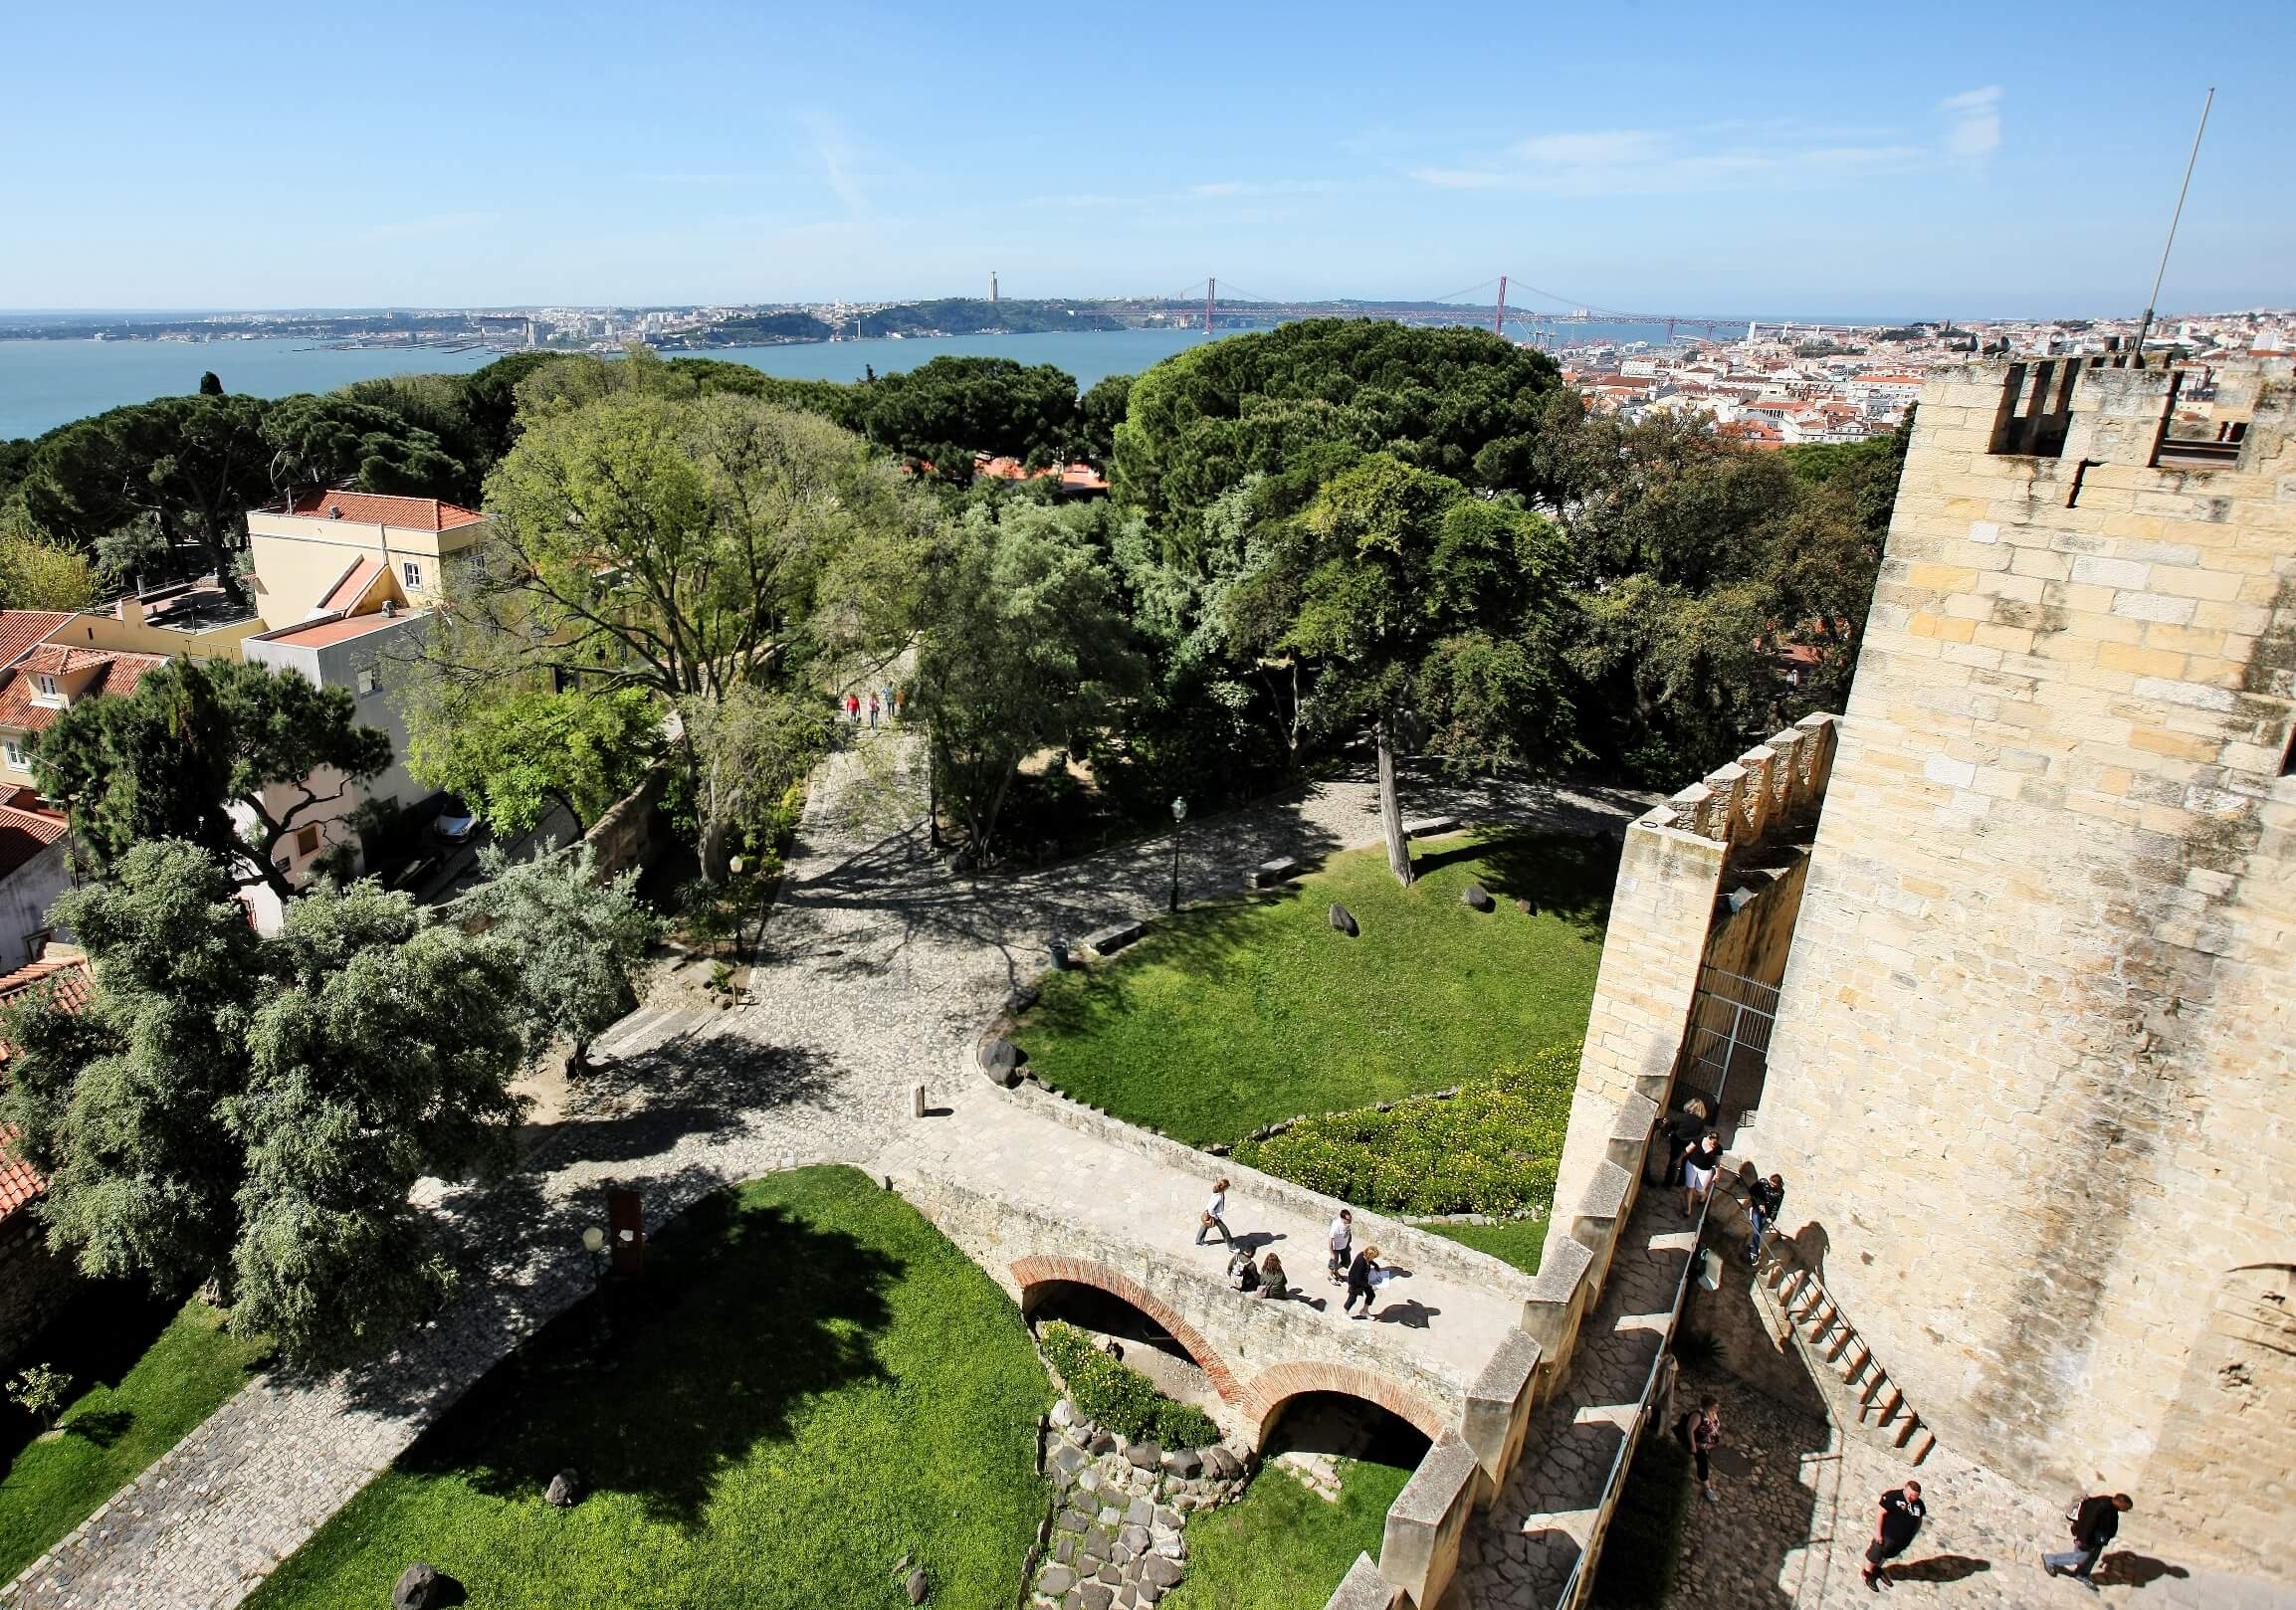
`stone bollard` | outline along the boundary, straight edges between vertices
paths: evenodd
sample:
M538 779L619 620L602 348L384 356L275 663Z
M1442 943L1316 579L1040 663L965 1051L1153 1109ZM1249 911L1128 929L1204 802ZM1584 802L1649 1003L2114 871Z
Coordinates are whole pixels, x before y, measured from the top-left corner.
M913 1118L923 1118L927 1113L927 1087L921 1084L914 1087L912 1109Z

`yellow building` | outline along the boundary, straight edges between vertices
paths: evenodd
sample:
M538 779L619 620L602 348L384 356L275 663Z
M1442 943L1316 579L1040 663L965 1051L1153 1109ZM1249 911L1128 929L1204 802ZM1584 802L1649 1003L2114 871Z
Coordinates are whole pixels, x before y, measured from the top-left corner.
M268 631L292 626L319 614L363 614L387 601L406 609L426 610L443 599L446 565L484 539L489 525L483 513L434 499L332 491L299 494L283 507L248 514L257 608Z

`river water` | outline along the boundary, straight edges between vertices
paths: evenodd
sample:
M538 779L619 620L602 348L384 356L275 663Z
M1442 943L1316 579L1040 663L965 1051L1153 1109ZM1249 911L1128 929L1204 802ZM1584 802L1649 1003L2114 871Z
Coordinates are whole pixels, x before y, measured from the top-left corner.
M414 372L467 372L495 359L496 352L393 347L340 350L313 347L301 339L223 339L204 342L117 340L0 340L0 440L37 435L59 424L127 403L196 390L202 371L214 370L228 391L266 397L327 391L354 380ZM1135 373L1207 340L1200 331L1141 328L1115 331L873 339L733 348L668 355L718 358L785 377L847 381L914 368L939 355L996 355L1027 364L1056 364L1085 388L1112 374ZM1567 342L1664 340L1664 325L1586 323L1564 330Z
M0 340L0 439L34 436L59 424L127 403L196 390L203 370L215 371L229 391L267 397L326 391L354 380L414 372L469 372L499 355L482 349L462 353L394 347L337 350L314 348L303 340L260 339L199 342L119 340ZM845 381L917 367L939 355L985 355L1059 366L1086 388L1108 375L1137 372L1206 340L1200 331L1131 329L1111 331L839 341L669 353L744 363L778 376Z

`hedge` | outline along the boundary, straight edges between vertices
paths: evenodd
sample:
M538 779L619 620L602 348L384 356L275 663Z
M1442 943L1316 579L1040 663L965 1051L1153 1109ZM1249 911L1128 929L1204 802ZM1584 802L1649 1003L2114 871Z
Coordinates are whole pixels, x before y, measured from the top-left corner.
M1236 1145L1234 1159L1331 1196L1385 1213L1515 1215L1550 1204L1581 1049L1573 1043L1557 1046L1466 1084L1451 1099L1416 1098L1399 1101L1383 1111L1374 1107L1309 1117L1277 1135Z
M1062 1321L1049 1321L1041 1327L1039 1338L1044 1354L1066 1383L1068 1396L1084 1416L1131 1441L1152 1440L1165 1449L1202 1447L1221 1441L1217 1425L1199 1409L1176 1402L1160 1394L1147 1376L1123 1364L1096 1345L1084 1332Z

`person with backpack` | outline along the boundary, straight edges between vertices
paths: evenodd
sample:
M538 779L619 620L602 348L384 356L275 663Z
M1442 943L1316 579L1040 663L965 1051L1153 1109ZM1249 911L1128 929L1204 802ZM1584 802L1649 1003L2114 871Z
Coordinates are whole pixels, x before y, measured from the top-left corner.
M1710 1503L1719 1502L1711 1481L1711 1454L1720 1442L1719 1399L1710 1394L1701 1398L1699 1409L1687 1413L1675 1424L1674 1433L1677 1442L1693 1456L1696 1475L1704 1498Z
M1880 1511L1875 1535L1867 1548L1861 1576L1869 1588L1878 1593L1887 1582L1887 1563L1904 1552L1917 1535L1927 1515L1919 1482L1910 1481L1901 1488L1885 1491L1880 1498Z
M1782 1205L1785 1190L1781 1175L1774 1172L1767 1181L1759 1180L1749 1189L1748 1202L1752 1233L1748 1248L1744 1256L1747 1263L1754 1264L1759 1261L1764 1236L1775 1222Z
M1233 1289L1248 1296L1260 1290L1260 1276L1250 1247L1237 1247L1231 1254L1227 1268L1227 1278Z
M2098 1590L2092 1574L2107 1544L2117 1535L2119 1514L2132 1510L2134 1502L2125 1494L2086 1496L2070 1509L2066 1516L2075 1547L2068 1551L2042 1554L2041 1562L2048 1576L2069 1575L2094 1594Z

